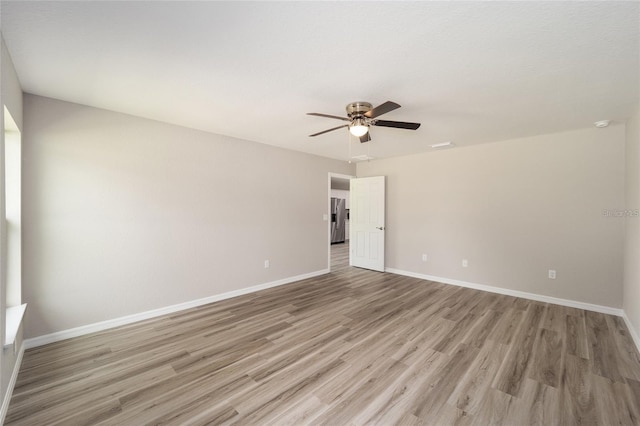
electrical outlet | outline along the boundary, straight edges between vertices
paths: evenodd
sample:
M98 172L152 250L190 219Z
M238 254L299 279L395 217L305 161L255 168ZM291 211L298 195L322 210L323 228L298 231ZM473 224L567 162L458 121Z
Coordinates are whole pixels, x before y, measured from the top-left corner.
M269 260L265 260L264 263L264 268L269 268L270 266L270 262Z
M548 278L551 279L556 279L556 270L548 270Z
M463 259L462 262L462 267L467 268L468 266L468 261L467 259Z
M425 262L429 259L428 258L427 254L422 254L422 261Z

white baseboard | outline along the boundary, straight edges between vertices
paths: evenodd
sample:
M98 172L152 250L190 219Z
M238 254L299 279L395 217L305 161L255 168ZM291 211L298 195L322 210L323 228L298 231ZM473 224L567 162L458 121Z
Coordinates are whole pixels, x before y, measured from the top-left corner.
M279 280L212 296L127 316L78 327L24 340L21 350L20 359L24 350L39 346L108 329L188 309L270 288L279 286L329 273L329 268ZM396 274L431 281L517 297L543 302L550 303L623 317L635 344L640 352L640 339L637 332L632 326L625 312L621 309L587 303L503 288L473 283L390 268L386 268L385 271ZM12 377L14 384L16 379Z
M12 374L0 409L0 425L4 424L4 422L8 409L13 392L16 382L20 368L23 356L25 349L25 343L23 342L16 356L16 360Z
M623 313L622 317L624 320L626 324L632 339L639 353L640 353L640 336L633 326L627 315L625 311L623 311Z
M26 339L23 346L27 349L47 344L104 330L184 310L266 289L279 286L329 273L330 269L324 269L318 271L287 278L220 294L144 312L91 324L36 337L32 338Z
M472 283L463 281L433 276L390 268L386 268L385 271L396 274L463 287L528 299L543 302L566 306L581 309L618 316L623 316L623 310L616 308L559 298L532 293L485 285Z

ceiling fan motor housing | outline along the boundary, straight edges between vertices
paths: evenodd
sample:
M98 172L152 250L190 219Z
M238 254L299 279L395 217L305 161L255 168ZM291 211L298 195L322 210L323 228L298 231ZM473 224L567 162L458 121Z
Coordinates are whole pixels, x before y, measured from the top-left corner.
M361 116L370 111L373 107L371 103L365 102L352 102L346 106L347 115L351 118L355 118Z

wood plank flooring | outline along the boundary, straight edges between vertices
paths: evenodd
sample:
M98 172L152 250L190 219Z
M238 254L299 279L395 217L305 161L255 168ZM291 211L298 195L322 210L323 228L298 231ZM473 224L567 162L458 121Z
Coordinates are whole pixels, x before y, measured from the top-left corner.
M26 351L6 419L6 425L128 425L161 424L181 425L234 424L285 425L289 424L334 425L352 424L515 425L640 424L640 357L621 318L405 277L349 268L346 244L332 246L332 270L330 274L158 318L33 349Z

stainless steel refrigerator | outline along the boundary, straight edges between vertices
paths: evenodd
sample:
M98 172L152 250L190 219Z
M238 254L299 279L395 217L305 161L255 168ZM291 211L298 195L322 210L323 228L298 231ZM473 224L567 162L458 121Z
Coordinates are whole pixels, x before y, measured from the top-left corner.
M331 244L340 243L345 242L345 230L346 208L345 199L331 197Z

